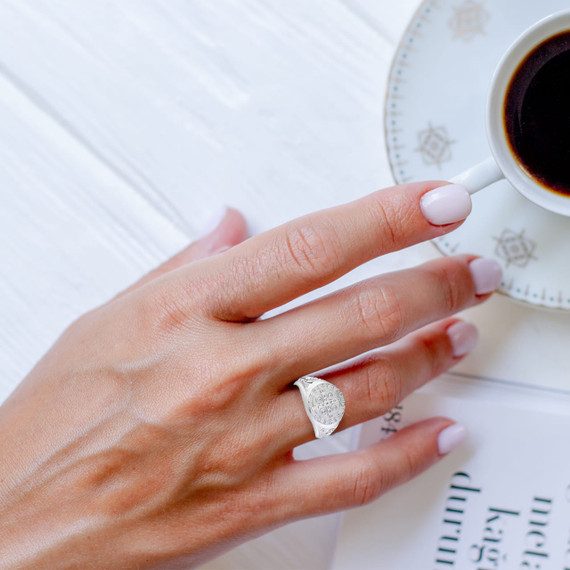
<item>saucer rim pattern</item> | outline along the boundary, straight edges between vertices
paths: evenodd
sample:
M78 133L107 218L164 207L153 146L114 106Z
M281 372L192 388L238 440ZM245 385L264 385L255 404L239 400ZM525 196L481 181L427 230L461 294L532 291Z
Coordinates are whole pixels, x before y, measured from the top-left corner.
M395 91L403 81L398 74L408 55L413 52L415 48L412 44L412 40L417 36L422 37L418 30L422 22L430 23L429 17L437 10L442 8L442 0L422 0L411 17L405 30L399 40L392 59L386 84L384 100L384 136L385 148L393 179L398 184L405 184L413 181L414 177L404 173L403 167L406 161L399 159L397 151L399 147L397 138L398 128L393 126L395 117L398 113L395 103L400 97ZM520 288L514 290L505 278L496 292L522 306L560 313L567 313L570 309L570 297L565 299L559 291L558 297L544 291L539 295L535 293L531 296ZM430 241L432 245L443 255L450 256L456 253L457 245L453 245L447 235ZM439 137L445 141L446 133L439 133ZM437 129L432 124L428 128ZM449 144L456 142L449 140Z

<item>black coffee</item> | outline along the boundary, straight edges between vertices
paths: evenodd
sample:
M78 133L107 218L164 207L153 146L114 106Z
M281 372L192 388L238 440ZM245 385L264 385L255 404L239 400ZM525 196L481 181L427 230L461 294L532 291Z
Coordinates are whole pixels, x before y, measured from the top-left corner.
M535 180L548 189L570 197L570 30L551 37L535 48L518 67L510 83L505 100L504 117L505 128L512 151L520 163Z

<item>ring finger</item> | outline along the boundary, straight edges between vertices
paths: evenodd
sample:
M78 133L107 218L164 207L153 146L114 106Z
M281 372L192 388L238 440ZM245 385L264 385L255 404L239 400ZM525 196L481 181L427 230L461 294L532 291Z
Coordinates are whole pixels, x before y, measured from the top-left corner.
M477 340L477 332L474 326L457 319L447 319L426 327L408 336L386 349L376 351L359 360L346 364L318 376L331 382L342 391L346 402L346 411L338 429L344 429L379 416L389 411L408 395L421 386L450 368L475 347ZM313 429L308 419L299 393L296 388L284 393L275 400L276 409L272 417L281 418L281 424L276 427L280 435L276 439L284 452L314 438Z

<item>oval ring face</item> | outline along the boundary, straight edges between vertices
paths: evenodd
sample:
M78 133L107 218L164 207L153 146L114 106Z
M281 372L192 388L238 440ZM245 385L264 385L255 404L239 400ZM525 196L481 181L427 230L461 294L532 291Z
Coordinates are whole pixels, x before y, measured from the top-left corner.
M342 392L332 384L328 383L322 383L315 386L311 391L308 397L308 409L313 419L322 424L328 425L338 424L343 416L345 408L345 401Z

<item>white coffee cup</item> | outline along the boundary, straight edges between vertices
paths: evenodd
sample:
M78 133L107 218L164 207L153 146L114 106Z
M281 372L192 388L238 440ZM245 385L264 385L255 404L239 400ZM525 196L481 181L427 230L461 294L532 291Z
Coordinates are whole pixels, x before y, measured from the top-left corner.
M544 18L528 29L516 40L506 52L498 65L492 78L487 107L487 134L492 153L491 157L452 179L451 182L463 185L472 194L502 179L507 179L518 192L536 204L550 211L570 217L570 198L550 190L535 180L521 164L511 150L504 125L504 113L505 99L510 82L517 69L529 53L546 40L560 33L570 30L570 9Z

